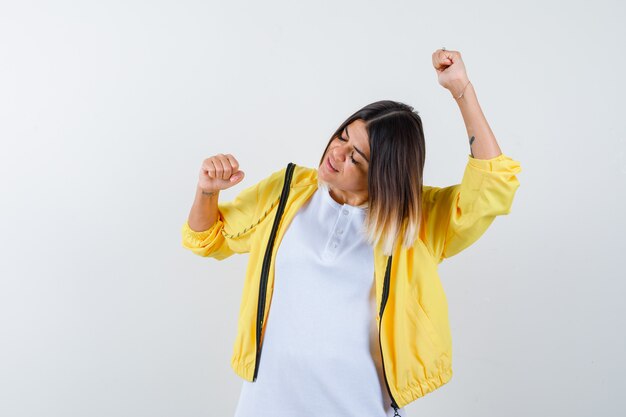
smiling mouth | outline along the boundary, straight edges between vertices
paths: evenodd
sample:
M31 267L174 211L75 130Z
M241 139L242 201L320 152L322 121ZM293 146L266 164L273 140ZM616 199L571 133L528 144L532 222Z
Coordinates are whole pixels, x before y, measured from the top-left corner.
M337 172L339 171L335 169L330 162L330 157L328 157L327 160L327 164L329 167L331 169L336 172Z

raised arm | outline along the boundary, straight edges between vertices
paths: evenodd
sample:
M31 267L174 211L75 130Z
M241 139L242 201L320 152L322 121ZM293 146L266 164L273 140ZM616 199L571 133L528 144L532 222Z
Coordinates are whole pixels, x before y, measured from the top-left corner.
M469 141L471 157L478 159L491 159L502 154L495 137L480 107L474 87L467 74L460 52L438 49L432 56L434 66L438 76L438 81L444 88L448 89L459 106L466 128Z
M208 257L222 260L236 253L249 253L252 242L252 237L261 223L278 203L285 176L286 167L273 172L268 176L260 181L242 190L230 201L217 202L217 198L213 196L201 195L201 191L197 191L196 196L189 218L183 225L181 229L183 246L199 256ZM220 174L217 169L217 176L234 177L233 184L237 183L244 176L242 171L231 174ZM206 192L216 189L212 186L198 184ZM217 214L214 222L211 217L216 214L212 210L211 204L217 204ZM198 222L193 228L190 222L194 218ZM228 188L224 183L221 189Z
M188 224L191 229L198 232L210 229L216 222L218 218L218 200L220 190L227 189L238 183L243 179L244 175L243 171L240 171L238 162L231 153L225 155L220 153L204 160L200 170L198 183L195 198L188 219Z
M522 170L519 162L502 153L478 103L474 89L467 76L460 53L453 51L437 50L433 55L433 64L438 75L438 80L441 85L449 90L458 104L463 116L469 138L471 152L469 156L461 183L446 187L424 187L424 207L426 219L424 232L424 240L438 262L455 255L467 248L481 237L497 216L509 214L515 194L520 184L516 175Z

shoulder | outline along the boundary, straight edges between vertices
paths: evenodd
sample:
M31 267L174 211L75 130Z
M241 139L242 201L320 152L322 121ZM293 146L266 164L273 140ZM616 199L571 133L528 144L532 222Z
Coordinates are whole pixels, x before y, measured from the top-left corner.
M287 164L286 166L274 171L258 183L258 189L259 195L267 197L281 194L283 188L287 171ZM290 187L302 187L312 185L317 183L317 169L301 165L296 164L292 175Z
M423 202L427 204L430 203L434 203L446 197L451 197L455 195L458 191L460 187L460 184L456 184L449 186L445 187L431 186L424 185L422 188L423 194Z
M318 169L313 168L296 164L293 175L292 180L292 187L306 186L318 183L317 182Z

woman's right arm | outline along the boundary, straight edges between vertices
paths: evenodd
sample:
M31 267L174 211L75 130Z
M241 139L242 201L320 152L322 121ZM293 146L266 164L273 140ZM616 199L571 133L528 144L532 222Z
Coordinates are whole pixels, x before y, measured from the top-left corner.
M201 172L201 180L196 191L196 197L188 218L181 229L183 246L198 255L222 260L236 253L248 253L257 227L278 201L283 185L286 172L286 167L276 171L260 181L243 189L230 201L223 201L218 203L218 193L208 196L211 191L222 190L241 181L243 174L235 166L231 174L222 174L220 179L218 168L212 171L212 167L220 163L218 158L209 164L206 159Z
M238 170L239 165L236 159L231 155L218 154L204 160L201 167L194 201L187 220L182 227L182 245L196 254L205 257L209 256L220 260L228 257L236 252L246 252L248 243L244 239L237 242L229 242L222 231L228 222L235 223L238 219L233 217L229 213L230 208L238 208L243 215L238 220L248 222L249 213L254 211L256 190L254 190L254 195L247 189L239 194L247 197L245 198L238 197L232 202L218 204L219 191L226 189L240 182L244 178L244 173Z
M238 161L230 154L218 154L203 161L199 175L199 179L195 197L188 219L189 227L194 231L200 232L208 230L214 225L218 218L218 200L220 191L229 188L238 183L243 179L244 175L243 171L240 171Z
M191 208L188 219L189 227L194 231L201 232L209 229L216 223L218 216L218 206L219 190L211 191L204 190L198 185L196 192L195 199Z

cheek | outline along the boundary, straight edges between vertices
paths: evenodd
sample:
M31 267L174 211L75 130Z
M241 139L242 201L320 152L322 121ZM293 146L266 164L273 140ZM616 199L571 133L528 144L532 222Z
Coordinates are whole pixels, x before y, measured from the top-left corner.
M361 172L362 178L362 182L365 184L369 183L368 182L368 171L366 170Z
M362 184L367 182L367 172L364 172L360 167L356 166L352 166L349 174L351 178L353 178L355 183Z

